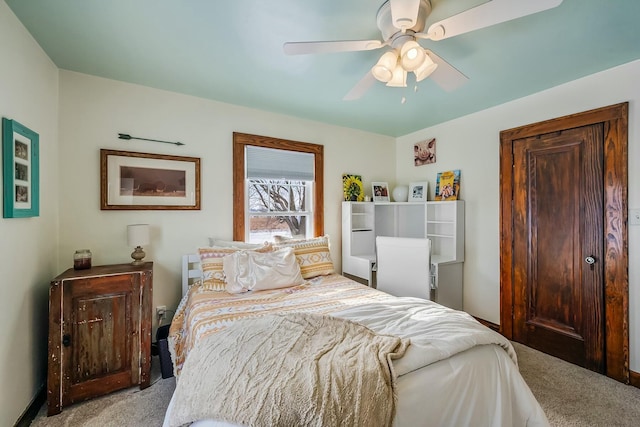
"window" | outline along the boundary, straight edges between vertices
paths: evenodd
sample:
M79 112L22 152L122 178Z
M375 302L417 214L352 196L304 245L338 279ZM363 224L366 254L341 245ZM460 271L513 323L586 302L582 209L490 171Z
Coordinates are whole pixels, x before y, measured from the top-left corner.
M304 238L312 237L313 229L313 224L311 220L312 208L307 196L313 194L313 181L300 181L281 179L256 179L246 178L247 188L248 207L247 211L248 219L248 228L245 239L250 242L262 242L271 240L274 235L284 235L289 237Z
M262 242L277 234L295 237L307 237L324 235L323 216L323 146L320 145L238 133L234 133L234 240Z

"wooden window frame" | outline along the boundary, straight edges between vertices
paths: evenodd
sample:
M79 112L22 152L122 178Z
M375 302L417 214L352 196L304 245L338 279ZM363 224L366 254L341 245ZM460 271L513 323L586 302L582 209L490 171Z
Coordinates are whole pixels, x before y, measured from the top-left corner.
M276 138L233 132L233 212L234 216L233 223L233 240L245 241L245 220L246 216L245 205L245 146L252 146L314 154L314 169L313 228L315 237L324 235L324 160L323 155L324 149L322 145Z

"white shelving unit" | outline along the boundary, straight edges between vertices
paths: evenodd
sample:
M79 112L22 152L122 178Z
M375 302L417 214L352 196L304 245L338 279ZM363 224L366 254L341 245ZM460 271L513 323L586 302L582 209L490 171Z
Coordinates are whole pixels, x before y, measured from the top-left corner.
M431 239L432 247L432 263L459 263L464 262L464 201L439 201L437 202L426 202L426 237Z
M370 286L373 282L373 268L375 261L375 223L374 204L370 202L343 202L342 207L342 266L343 274L354 276L353 279L360 279Z
M389 202L382 203L364 202L342 202L342 263L343 273L371 286L375 286L375 236L427 238L431 239L431 277L432 299L444 305L457 309L462 309L462 297L464 250L464 201L433 201L431 202L407 202L403 203Z

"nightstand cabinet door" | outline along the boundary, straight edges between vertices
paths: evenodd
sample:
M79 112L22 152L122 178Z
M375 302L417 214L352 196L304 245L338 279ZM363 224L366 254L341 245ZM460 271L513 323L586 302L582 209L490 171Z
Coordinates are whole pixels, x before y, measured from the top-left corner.
M63 406L138 384L143 388L149 385L151 302L151 263L145 263L146 268L132 266L127 264L115 266L102 266L81 272L69 270L52 282L50 297L50 315L48 403L48 415L59 413Z
M138 359L131 356L138 353L139 339L135 327L139 322L139 310L132 310L132 307L138 307L139 283L136 275L123 274L70 281L65 285L69 288L64 290L63 319L68 320L63 323L63 340L68 340L62 355L63 371L69 373L62 378L63 405L83 400L90 397L133 385L138 383L139 372Z

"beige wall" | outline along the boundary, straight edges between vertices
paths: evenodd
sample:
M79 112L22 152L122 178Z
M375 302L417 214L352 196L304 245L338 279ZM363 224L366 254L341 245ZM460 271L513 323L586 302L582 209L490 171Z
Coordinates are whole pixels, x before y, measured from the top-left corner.
M471 314L495 323L500 323L499 268L499 132L510 128L622 102L629 101L629 208L640 208L640 136L638 132L640 89L637 78L640 73L640 60L562 85L552 89L404 136L397 140L396 165L398 182L428 179L432 198L436 172L461 168L461 196L465 201L466 211L464 285L464 309ZM640 373L640 226L629 226L629 256L631 369ZM432 137L437 139L436 164L412 167L414 142Z
M432 196L436 171L457 168L462 169L462 197L466 202L465 310L493 322L499 323L498 135L500 130L623 101L630 100L629 167L629 206L640 208L640 172L636 169L640 151L636 127L640 117L636 106L640 93L634 77L640 74L640 61L600 73L532 96L395 139L384 136L327 125L56 69L5 4L0 0L0 55L4 66L0 68L0 116L16 119L40 134L41 216L28 219L0 219L0 300L6 303L0 315L0 425L13 425L46 380L47 289L50 279L70 266L74 249L91 248L95 264L128 262L131 249L126 244L125 225L144 221L152 225L152 241L147 248L148 258L155 262L154 304L175 308L179 297L179 256L207 243L207 236L232 237L231 178L231 134L236 131L323 144L325 148L325 230L332 238L334 260L340 269L340 223L341 175L345 172L363 174L366 189L372 181L388 181L390 185L428 179ZM99 211L99 148L194 156L202 158L202 210L196 212L178 211ZM631 369L640 372L640 267L640 227L630 227ZM438 138L437 164L415 168L412 164L412 143L430 137ZM150 138L178 140L188 144L182 147L139 141L123 141L116 138L119 132Z
M0 425L9 426L15 423L45 381L46 369L48 283L57 274L58 186L58 124L57 120L58 86L58 70L15 17L4 1L0 1L0 112L0 116L15 120L39 134L40 142L40 215L34 218L14 219L0 218L0 300L2 304L0 311L0 409Z
M149 259L154 261L154 304L175 308L180 296L180 255L207 243L207 236L232 237L231 177L231 138L234 131L243 132L322 144L325 148L325 232L330 235L336 268L340 269L340 228L341 174L346 172L363 174L366 186L372 179L392 181L395 173L388 160L395 155L394 138L312 122L66 71L59 71L29 35L4 2L0 0L0 56L6 66L0 68L0 115L17 120L40 134L41 213L37 219L0 219L0 258L2 277L0 300L8 302L0 313L0 383L0 425L13 425L46 381L48 286L51 279L72 265L72 253L79 248L91 248L95 265L130 261L125 232L127 224L145 222L151 224L152 240L146 249ZM100 211L99 206L99 148L193 156L202 158L202 211ZM180 147L140 141L123 141L116 138L119 132L150 138L182 141L188 145Z
M60 71L60 252L59 269L69 267L74 250L78 248L91 248L94 264L128 262L132 249L126 245L126 224L150 223L152 232L151 243L145 248L149 259L154 261L154 306L163 305L174 310L180 298L180 256L207 244L208 235L231 240L233 219L232 204L232 135L234 131L322 144L325 150L325 232L330 235L335 266L340 269L340 203L342 196L341 175L345 172L360 173L368 180L392 180L395 173L393 166L388 160L396 154L393 138L293 118L67 71ZM99 197L99 152L101 148L201 157L202 177L202 209L198 211L101 211ZM119 132L147 138L184 142L181 146L142 141L124 141L117 138Z

